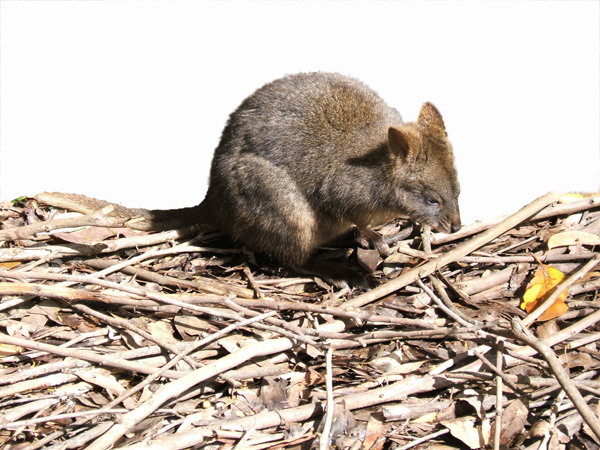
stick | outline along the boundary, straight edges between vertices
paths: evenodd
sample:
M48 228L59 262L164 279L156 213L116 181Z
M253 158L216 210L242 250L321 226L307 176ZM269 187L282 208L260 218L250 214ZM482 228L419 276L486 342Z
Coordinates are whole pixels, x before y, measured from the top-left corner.
M320 439L320 450L328 450L329 446L331 427L333 420L335 408L335 404L333 396L332 365L332 360L333 348L330 346L326 354L326 384L327 400L326 415L323 430Z
M600 206L600 196L597 196L589 198L583 199L576 202L563 204L557 204L546 207L533 216L531 220L539 220L560 215L568 215L595 208ZM457 240L478 233L495 225L509 217L508 215L477 221L474 223L464 226L458 232L450 234L444 233L435 233L432 237L432 244L437 245Z
M58 346L41 343L26 339L13 337L0 334L0 343L5 344L19 346L33 350L40 351L62 356L76 358L96 363L101 366L112 367L129 371L143 373L148 375L154 373L157 369L142 363L129 361L119 358L117 358L113 355L100 355L90 350L64 348ZM183 372L173 371L169 371L163 376L171 378L179 378L183 376Z
M119 228L124 227L127 220L111 217L107 217L114 209L111 204L92 214L62 219L38 222L32 224L0 231L0 241L10 241L34 238L36 234L64 228L72 228L86 226L96 226L114 228Z

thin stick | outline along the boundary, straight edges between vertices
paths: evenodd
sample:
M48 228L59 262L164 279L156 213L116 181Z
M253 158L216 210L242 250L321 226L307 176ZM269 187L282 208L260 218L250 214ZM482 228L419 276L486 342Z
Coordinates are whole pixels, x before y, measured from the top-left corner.
M100 355L92 351L86 350L65 348L53 345L46 344L22 338L17 338L0 334L0 343L17 346L34 350L62 356L76 358L95 363L101 366L112 367L129 371L143 373L148 375L154 373L157 369L154 367L141 363L118 358L113 355ZM176 371L169 371L163 376L171 378L178 378L183 377L184 373Z
M32 224L0 231L0 241L9 241L26 239L30 239L37 234L63 228L73 228L85 226L96 226L113 228L125 226L126 220L113 217L106 217L115 209L111 204L94 213L87 215L54 220L37 222Z
M320 450L329 450L329 446L331 427L333 421L335 406L333 395L333 388L332 361L333 347L329 347L326 353L326 386L327 400L326 413L324 425L320 440Z
M498 375L496 378L496 406L495 429L493 445L494 450L500 450L500 442L502 427L502 422L503 408L502 404L503 382L504 377L500 375L502 371L503 354L502 356L503 341L498 342L499 347L496 353L497 359L496 371Z
M561 204L555 204L544 208L533 216L531 220L539 220L560 215L570 215L582 211L597 208L600 204L600 196L588 198L571 203ZM498 217L477 221L476 222L462 227L458 232L450 234L442 233L435 233L432 237L432 244L437 245L454 241L478 233L495 225L504 220L510 216L502 216Z
M397 450L408 450L414 447L423 443L434 439L445 434L449 433L449 429L446 428L441 430L422 437L415 440L403 446L398 448Z

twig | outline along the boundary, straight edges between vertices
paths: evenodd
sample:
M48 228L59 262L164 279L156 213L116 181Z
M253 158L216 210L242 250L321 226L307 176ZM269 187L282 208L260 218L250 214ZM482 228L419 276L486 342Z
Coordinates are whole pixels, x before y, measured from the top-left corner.
M311 345L317 348L321 346L319 343L305 336L305 329L301 328L282 320L271 317L264 321L275 326L269 326L257 323L255 326L264 330L272 332L296 341L302 342L306 344ZM241 306L237 304L231 299L225 299L223 302L233 310L245 315L248 315L252 317L261 314L257 312Z
M112 367L129 371L147 374L151 374L157 369L142 363L129 361L115 357L114 355L99 355L91 351L86 350L65 348L33 341L25 339L8 336L0 334L0 343L17 346L67 357L71 357L93 362L102 366ZM183 376L182 372L169 371L163 375L172 378L179 378Z
M502 341L499 341L499 347L496 353L497 358L495 372L497 373L496 382L496 407L495 428L493 444L494 450L500 450L500 442L502 427L503 406L502 402L503 392L503 382L505 379L502 372L502 364L503 360L502 355ZM515 388L516 386L511 383L511 386L515 392L519 392Z
M429 276L429 279L434 286L439 295L439 299L421 280L416 280L419 285L442 310L460 324L467 327L474 326L480 327L485 325L477 321L463 315L459 310L452 302L445 291L443 283L434 276Z
M81 256L112 253L127 249L145 247L164 243L197 234L196 226L141 236L104 241L100 243L92 245L72 244L59 245L43 247L0 249L0 262L24 261L40 259L52 254L56 258ZM201 246L197 249L203 249Z
M358 323L366 322L375 323L385 323L429 329L435 329L434 325L424 320L387 316L375 314L366 309L346 309L330 307L323 305L266 299L262 300L245 298L234 298L230 300L244 307L264 308L280 311L300 311L351 319ZM130 286L88 276L60 274L44 272L17 272L0 270L0 278L26 280L41 279L79 283L90 283L110 289L119 290L131 294L182 307L187 306L182 300L194 305L201 303L223 304L225 297L214 297L203 295L168 296L154 293L142 288ZM102 301L96 296L91 296L89 291L79 289L70 291L68 287L57 290L36 287L27 283L21 285L13 283L0 284L0 295L18 295L27 292L31 292L35 295L41 294L51 297L59 298L63 297L74 300L91 300ZM105 303L118 304L123 304L123 298L103 295ZM246 289L244 293L251 295L251 291ZM135 303L142 307L141 300ZM136 269L132 269L132 274L137 273ZM232 289L232 294L237 292ZM44 290L39 293L38 289Z
M242 437L237 443L233 449L234 450L240 450L244 449L247 442L251 435L255 432L255 428L251 427L245 431Z
M446 428L419 438L407 444L397 448L397 450L408 450L416 446L434 439L445 434L449 433L449 429Z
M504 381L512 389L517 393L522 393L520 388L514 383L500 370L489 361L482 353L478 351L474 351L473 354L484 363L485 366L489 368L492 372L496 374L497 379ZM500 356L500 355L497 351L497 355ZM501 365L499 362L497 365Z
M172 344L155 337L152 334L145 331L136 326L129 321L116 316L116 315L109 316L101 313L85 305L71 304L70 306L74 309L103 321L103 322L116 328L121 328L132 332L164 349L174 355L179 353L178 349ZM190 368L196 368L199 364L189 358L185 358L186 363L188 364Z
M421 236L423 245L423 249L426 254L430 257L432 254L432 229L430 225L424 224L422 226L421 232Z
M530 255L511 255L509 256L466 256L460 259L460 262L472 264L472 263L483 264L500 264L523 263L535 263L537 259ZM580 260L589 260L595 253L584 251L580 253L570 254L544 254L537 257L540 261L545 263L560 262L568 262Z
M29 239L33 238L40 233L47 233L53 230L65 228L74 228L86 226L98 226L111 228L124 227L126 220L112 217L107 217L114 209L113 205L109 205L92 214L55 220L37 222L32 224L0 231L0 241L9 241Z
M27 427L38 424L69 419L93 416L93 417L104 414L122 414L128 412L126 408L112 409L104 408L100 410L95 410L79 411L75 413L69 413L59 414L52 416L46 416L3 424L3 428L10 428Z
M326 413L323 430L320 439L320 450L327 450L330 448L329 443L331 439L330 435L332 426L335 408L335 404L333 396L333 386L332 361L333 347L330 346L326 353L326 390L327 394L326 409Z
M550 347L542 341L536 338L521 322L519 318L512 318L512 330L518 338L533 348L545 359L556 378L569 397L584 420L599 440L600 438L600 421L585 401L578 390L562 367L560 362Z
M252 290L254 291L256 298L262 299L264 298L264 294L262 292L260 288L256 283L255 279L249 267L247 265L243 267L243 271L245 275Z
M553 204L542 209L531 217L531 220L539 220L560 215L568 215L595 208L600 207L600 196L588 198L571 203L561 204ZM452 234L440 233L433 234L432 243L435 245L451 242L480 232L490 228L503 221L510 216L503 216L479 221L463 227L457 232Z
M346 408L353 410L389 402L402 400L411 395L438 390L456 384L441 376L408 376L404 380L363 392L337 397L336 401L345 403ZM322 403L313 404L306 404L301 406L273 411L266 410L254 415L218 424L223 429L244 429L253 426L258 430L309 419L323 413ZM201 444L206 436L211 436L214 432L216 423L212 423L203 427L199 427L191 431L180 433L176 442L169 449L178 450ZM161 450L165 448L164 440L160 437L148 442L126 446L127 450Z

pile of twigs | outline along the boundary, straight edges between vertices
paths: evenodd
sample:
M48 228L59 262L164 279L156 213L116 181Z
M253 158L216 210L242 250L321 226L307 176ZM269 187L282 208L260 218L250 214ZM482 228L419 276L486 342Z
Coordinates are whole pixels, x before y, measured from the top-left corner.
M600 235L600 196L561 204L553 194L543 196L509 217L474 224L453 235L419 234L394 223L380 229L395 252L384 261L372 250L340 247L324 249L319 256L369 269L372 290L335 289L322 281L269 265L236 247L218 233L200 233L194 228L147 234L122 227L125 222L110 218L109 208L92 215L66 216L31 199L0 206L0 448L259 449L558 448L593 449L600 443L600 353L595 346L598 339L600 272L593 270L600 257L596 241L572 239L548 248L550 237L573 230L584 236ZM532 314L525 313L520 306L525 288L543 262L567 275ZM568 311L551 320L536 320L566 289Z

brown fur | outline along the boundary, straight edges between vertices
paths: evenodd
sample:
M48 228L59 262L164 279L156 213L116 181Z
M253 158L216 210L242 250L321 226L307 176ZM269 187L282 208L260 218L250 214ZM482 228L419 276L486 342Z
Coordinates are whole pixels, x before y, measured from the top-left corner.
M374 92L358 81L337 74L309 73L289 76L265 85L245 100L230 117L213 158L208 192L203 202L197 207L184 210L158 211L119 209L116 213L142 216L148 220L148 228L165 228L192 221L211 222L254 251L266 254L281 264L296 267L305 265L314 249L338 236L354 226L365 229L404 215L444 232L456 231L461 225L458 204L459 188L452 151L441 115L431 103L424 103L416 122L404 123L399 113L384 103ZM69 198L70 204L51 204L73 208L78 203L87 205L87 213L107 204L82 196ZM376 234L369 232L370 239L377 241Z

